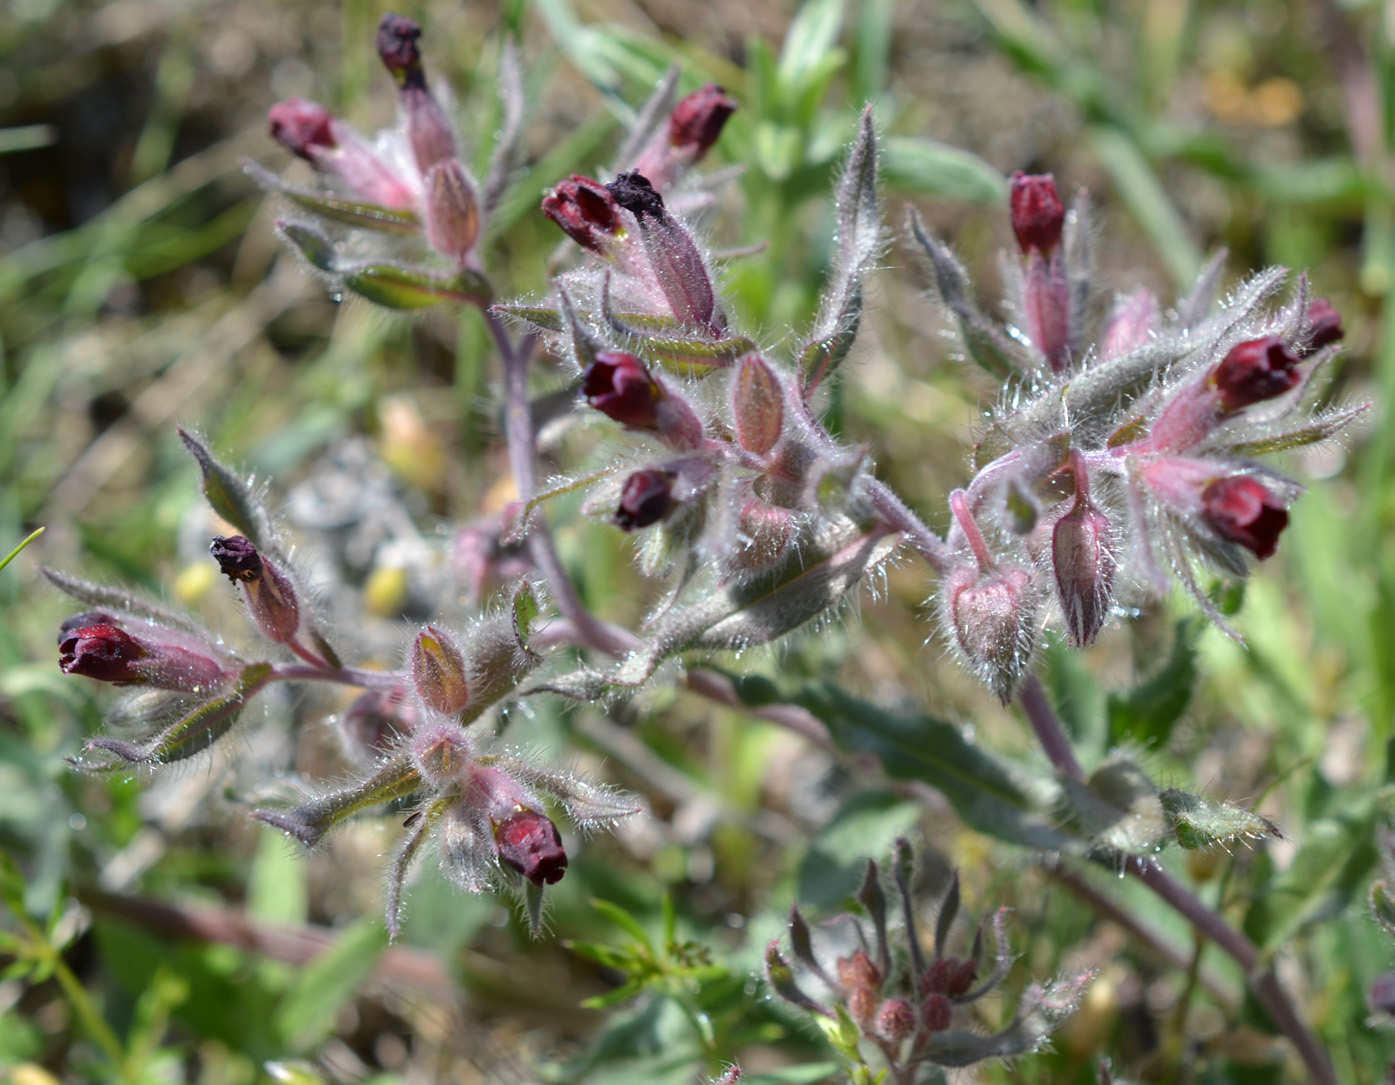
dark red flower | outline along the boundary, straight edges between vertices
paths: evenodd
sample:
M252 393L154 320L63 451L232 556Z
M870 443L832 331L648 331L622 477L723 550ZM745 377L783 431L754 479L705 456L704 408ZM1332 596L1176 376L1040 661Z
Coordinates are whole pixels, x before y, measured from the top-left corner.
M134 666L150 654L140 641L113 624L101 623L66 630L60 641L60 667L65 673L85 676L101 681L125 684L145 682L147 678Z
M263 562L255 546L244 536L225 537L217 536L211 541L210 552L220 567L220 571L234 583L259 580L263 572Z
M581 246L595 253L604 254L611 239L620 232L619 208L608 188L596 180L575 173L566 181L559 184L543 199L541 207L543 212Z
M1230 349L1210 378L1217 391L1221 409L1229 412L1282 395L1300 383L1299 359L1286 348L1279 336L1270 336L1243 342Z
M500 862L518 871L535 885L554 884L562 878L568 865L568 859L555 824L548 817L530 809L523 809L495 823L494 828Z
M1051 174L1027 175L1019 171L1012 176L1010 183L1010 206L1012 227L1022 253L1026 255L1034 249L1047 256L1054 251L1060 242L1065 219L1065 209Z
M669 143L692 161L700 159L717 141L727 120L738 107L736 102L729 98L721 87L715 84L709 84L680 100L672 111L669 121Z
M1258 559L1268 558L1276 551L1279 536L1289 522L1288 513L1279 499L1254 478L1241 475L1217 480L1206 487L1201 495L1203 517L1219 536L1250 549Z
M673 507L672 485L675 477L674 473L658 469L644 469L631 474L625 483L620 502L614 517L616 525L625 531L634 531L651 525L663 519Z
M633 429L655 429L658 425L658 404L663 393L640 359L632 354L621 352L597 353L595 362L588 367L583 376L582 391L590 405L615 421Z
M404 87L422 79L419 44L422 30L419 24L403 16L390 13L383 16L377 32L376 47L383 65Z

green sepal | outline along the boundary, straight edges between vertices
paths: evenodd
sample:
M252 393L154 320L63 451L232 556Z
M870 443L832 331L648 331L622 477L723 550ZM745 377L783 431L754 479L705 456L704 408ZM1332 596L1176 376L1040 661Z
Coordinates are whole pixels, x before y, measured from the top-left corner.
M1277 826L1264 816L1227 803L1214 803L1178 789L1166 789L1159 794L1163 810L1169 821L1178 844L1184 849L1194 850L1228 846L1232 842L1282 836Z
M486 279L477 272L466 270L453 273L444 273L392 264L380 264L338 269L345 288L370 301L388 308L409 311L429 308L448 301L486 306L490 302L491 290Z
M292 221L278 221L275 228L282 238L288 242L315 268L326 273L333 273L335 269L336 255L334 245L326 235L313 225Z
M211 508L263 553L277 554L270 517L263 505L238 475L214 458L207 448L181 426L177 431L181 439L198 464L202 474L203 492Z
M401 756L386 763L373 774L355 785L321 796L295 808L261 808L252 812L251 817L290 834L308 846L315 846L332 827L363 811L412 794L420 788L420 775L407 757Z
M393 233L411 234L420 233L421 225L415 213L407 209L390 208L364 201L357 201L290 184L254 163L248 161L243 163L243 169L262 186L285 196L301 207L331 220L351 226Z

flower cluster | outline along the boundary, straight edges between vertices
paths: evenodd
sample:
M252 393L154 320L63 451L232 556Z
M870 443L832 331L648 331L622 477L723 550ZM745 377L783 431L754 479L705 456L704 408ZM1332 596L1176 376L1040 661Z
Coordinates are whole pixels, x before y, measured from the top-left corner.
M1285 279L1283 268L1259 273L1218 306L1219 258L1204 271L1192 294L1166 315L1145 290L1119 300L1093 337L1086 314L1093 286L1087 246L1088 207L1083 194L1068 215L1051 177L1016 175L1011 182L1012 224L1019 252L1006 263L1018 327L985 316L970 296L966 274L947 249L912 222L940 293L974 358L1009 380L1009 389L976 449L974 479L950 496L949 562L938 594L941 621L958 654L1006 703L1029 669L1043 624L1054 615L1074 645L1091 644L1117 605L1141 594L1162 594L1175 577L1220 627L1235 635L1200 584L1199 567L1244 577L1249 561L1272 556L1301 487L1258 462L1260 455L1326 441L1358 415L1363 407L1316 410L1315 378L1342 339L1340 318L1325 299L1311 297L1304 277L1290 302L1271 311L1263 308Z
M249 488L186 432L183 439L204 472L205 492L216 512L245 533L211 540L210 555L240 593L251 623L266 641L297 662L243 659L191 619L149 601L51 572L53 584L94 609L65 620L59 634L60 665L65 672L123 686L145 687L111 715L114 732L89 740L87 769L164 764L197 755L230 733L244 707L272 682L317 680L366 688L337 722L346 753L362 775L348 786L314 795L301 803L263 806L251 815L313 847L335 826L361 812L399 801L416 808L389 872L388 927L393 937L399 932L404 884L424 846L434 841L441 868L460 888L473 893L511 886L522 890L531 927L540 929L543 887L561 879L569 865L561 834L545 810L556 803L583 831L611 825L641 808L632 797L572 773L549 771L518 751L494 748L482 717L542 661L530 644L540 604L529 580L517 581L507 593L507 609L479 619L462 639L434 625L421 631L411 645L407 667L401 673L361 671L344 666L317 624L305 590L275 542L269 517Z
M981 924L967 957L950 954L949 946L961 902L957 874L938 906L933 953L927 954L914 930L918 913L911 846L899 839L894 864L894 899L900 908L890 907L877 864L870 860L857 899L862 911L825 924L857 948L834 959L833 968L816 948L810 927L796 905L791 911L788 932L793 965L776 940L766 950L767 980L778 995L820 1021L833 1045L856 1066L867 1067L861 1044L873 1045L895 1081L935 1080L939 1070L1033 1052L1044 1042L1052 1027L1072 1012L1093 976L1091 972L1069 977L1045 987L1032 985L1022 998L1010 1023L996 1033L983 1034L970 1026L975 1005L1001 987L1012 963L1005 926L1005 908L990 922L996 949L988 972ZM897 911L905 928L892 926Z

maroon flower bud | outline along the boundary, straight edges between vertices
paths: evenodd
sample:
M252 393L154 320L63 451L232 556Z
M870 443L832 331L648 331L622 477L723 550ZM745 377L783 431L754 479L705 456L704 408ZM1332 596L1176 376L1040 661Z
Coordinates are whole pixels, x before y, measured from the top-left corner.
M473 185L458 160L451 158L430 167L425 178L425 223L428 242L433 249L463 266L468 262L479 235L480 227L479 207Z
M927 996L922 1006L922 1019L927 1032L939 1032L948 1029L952 1021L952 1006L948 998L944 994L934 993Z
M137 668L137 664L146 659L149 654L141 642L117 626L110 624L95 624L68 629L65 622L65 630L59 642L61 668L65 673L85 676L101 681L122 684L144 683L148 680Z
M1060 243L1065 219L1065 209L1051 174L1027 175L1018 170L1012 177L1010 183L1010 203L1012 227L1021 251L1024 256L1035 250L1045 255L1052 253Z
M239 586L253 618L261 632L275 643L286 644L294 640L300 626L300 614L295 588L290 578L271 561L262 556L248 539L241 536L213 538L210 551L225 575Z
M905 999L895 998L883 1002L877 1012L876 1021L876 1032L880 1038L892 1044L899 1044L915 1031L917 1022L914 1008Z
M1327 298L1318 296L1309 303L1306 315L1305 337L1306 347L1302 352L1305 356L1345 337L1340 315Z
M219 660L191 648L128 632L111 616L97 612L77 616L65 622L59 635L60 666L63 671L117 684L138 684L186 692L204 692L221 686L229 677Z
M516 812L493 824L500 863L516 870L535 885L554 884L562 878L569 863L557 827L548 817L530 809L520 807Z
M974 960L949 957L936 959L922 976L921 987L922 993L927 995L939 993L953 999L966 994L976 975L977 969Z
M606 253L611 242L621 231L619 208L607 187L595 180L575 173L566 181L554 187L542 201L541 210L576 242L588 250L601 255Z
M1395 973L1387 972L1378 975L1372 982L1368 991L1367 1002L1370 1009L1375 1013L1390 1015L1395 1015Z
M652 468L638 471L630 475L623 488L619 505L614 516L614 523L624 531L635 531L658 522L668 515L674 505L673 484L676 476L673 472Z
M754 571L769 566L785 554L795 534L795 516L790 510L769 505L753 499L741 511L738 523L742 546L733 556L732 562L741 571Z
M1210 381L1216 390L1220 406L1227 413L1285 394L1300 382L1299 359L1286 348L1278 336L1267 337L1243 342L1232 348L1211 375Z
M877 966L864 951L858 950L849 957L837 959L836 965L839 982L847 989L864 988L876 989L881 984L881 973Z
M1281 501L1254 478L1241 475L1220 479L1207 486L1201 493L1202 515L1207 522L1221 537L1250 549L1258 559L1266 559L1276 551L1279 535L1288 524L1289 516Z
M425 86L421 65L418 42L422 33L420 25L413 20L391 13L383 15L377 32L376 47L384 66L402 86Z
M632 354L621 352L597 353L595 362L588 367L583 376L582 391L590 405L613 420L633 429L653 430L658 426L658 405L663 393L641 360Z
M768 455L779 440L783 428L784 396L780 382L766 362L759 355L751 354L742 359L732 386L733 410L737 439L743 449L761 456Z
M717 141L727 120L738 107L736 102L729 98L721 87L715 84L709 84L680 100L674 108L669 119L669 143L691 163L700 160Z
M264 567L262 560L255 546L246 538L241 535L231 537L214 537L210 547L210 552L220 567L220 571L234 583L255 581L262 576Z
M675 319L687 326L699 328L715 337L721 334L725 321L717 307L712 281L696 245L686 228L669 214L660 195L646 177L636 170L620 175L607 186L616 204L633 214L638 221L646 252L661 290Z
M1073 461L1076 466L1076 495L1073 507L1057 523L1053 531L1052 558L1059 599L1071 641L1075 646L1087 646L1093 642L1104 622L1110 605L1116 560L1114 555L1112 526L1107 516L1090 501L1088 491L1088 474L1078 453L1073 453Z
M318 166L322 151L333 150L339 145L332 128L333 116L325 107L315 102L302 99L291 99L273 105L268 114L269 134L279 143L294 154Z
M464 659L458 647L449 635L434 627L429 626L415 638L410 655L410 664L414 686L423 704L433 710L449 716L458 715L469 704L469 684Z

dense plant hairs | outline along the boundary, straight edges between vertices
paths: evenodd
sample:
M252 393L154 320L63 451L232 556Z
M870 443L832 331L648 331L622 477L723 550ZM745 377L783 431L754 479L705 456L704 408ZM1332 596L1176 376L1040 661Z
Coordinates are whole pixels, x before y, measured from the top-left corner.
M690 178L738 104L713 85L676 101L672 72L643 111L610 178L557 178L540 208L570 239L558 273L539 297L496 299L481 240L513 173L523 103L517 55L507 47L500 74L505 119L485 178L466 167L454 123L427 79L416 23L390 14L380 25L377 48L400 93L399 125L369 140L313 101L287 100L270 109L270 134L324 177L324 189L299 188L249 164L255 179L295 209L276 228L330 288L395 310L473 304L485 315L502 364L505 434L518 501L478 551L481 563L522 547L511 582L468 629L422 628L396 673L347 666L351 637L315 610L283 539L255 492L195 436L181 430L212 507L237 533L212 539L211 553L269 648L244 659L190 618L140 598L51 572L53 582L89 609L63 623L59 646L63 671L133 688L111 732L90 740L81 767L159 766L197 755L229 734L247 703L274 682L337 682L363 691L338 724L359 779L251 816L313 848L344 820L395 802L411 811L389 870L387 928L397 935L405 887L416 860L432 850L448 878L468 893L514 888L539 931L544 888L565 876L569 858L552 812L580 829L606 828L641 811L636 797L536 760L494 738L494 707L524 691L594 701L649 682L666 659L772 643L835 608L898 552L918 555L936 578L930 610L939 638L1005 705L1018 696L1056 772L1033 799L1042 809L999 831L1042 851L1088 855L1136 875L1238 961L1317 1081L1332 1071L1254 947L1172 881L1150 856L1167 843L1194 849L1277 831L1261 816L1158 785L1122 755L1084 772L1032 672L1046 637L1085 647L1132 608L1180 583L1213 622L1238 637L1206 588L1212 573L1239 578L1275 551L1301 487L1263 463L1271 453L1332 440L1364 407L1319 407L1321 375L1343 336L1338 316L1300 274L1284 299L1285 270L1266 269L1221 298L1219 257L1170 309L1144 291L1120 298L1096 324L1086 194L1066 207L1050 175L1012 177L1008 199L1017 250L1004 256L1006 322L979 305L964 268L913 212L908 231L969 358L1004 382L1004 391L974 449L974 475L948 496L950 531L942 538L877 476L872 449L842 442L821 419L822 392L837 378L860 327L865 273L884 250L876 125L866 109L836 188L836 254L814 326L783 354L733 325L692 216L708 202ZM790 954L775 942L765 955L770 988L817 1020L860 1082L881 1065L896 1081L1035 1050L1084 989L1088 974L1028 988L1006 1027L987 1036L963 1025L964 1009L1003 982L1011 956L1002 914L989 924L994 948L950 955L947 942L960 903L957 879L942 898L932 955L918 940L910 846L898 844L892 905L873 862L850 922L854 948L822 948L797 908L789 920ZM584 608L555 553L544 516L554 496L581 491L584 511L633 536L639 568L661 586L651 618L638 632L601 622ZM538 486L528 373L539 348L571 366L575 413L595 419L611 453L603 467ZM690 689L766 706L778 695L702 681ZM877 735L844 720L845 746L872 749ZM800 705L833 726L838 707Z

